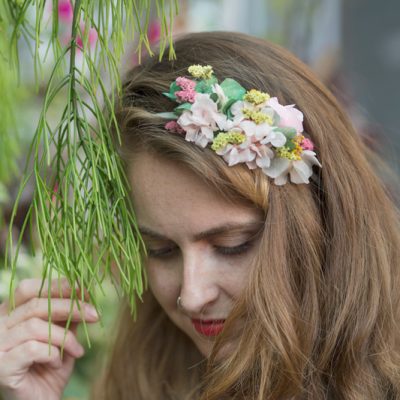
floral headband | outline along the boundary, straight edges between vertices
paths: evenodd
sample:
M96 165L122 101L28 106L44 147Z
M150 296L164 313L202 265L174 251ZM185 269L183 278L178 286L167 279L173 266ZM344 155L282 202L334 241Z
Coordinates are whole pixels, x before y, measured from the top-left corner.
M266 93L253 89L247 91L235 80L227 77L220 85L211 66L192 65L187 69L193 78L179 77L171 83L169 92L163 94L179 104L173 112L157 114L172 120L165 124L166 130L185 135L186 140L204 148L208 145L231 166L240 163L246 163L249 169L261 168L264 174L273 179L276 185L284 185L290 175L290 181L296 184L307 183L312 175L312 165L322 167L316 156L312 141L303 135L303 114L292 105L282 106L275 97L271 97Z

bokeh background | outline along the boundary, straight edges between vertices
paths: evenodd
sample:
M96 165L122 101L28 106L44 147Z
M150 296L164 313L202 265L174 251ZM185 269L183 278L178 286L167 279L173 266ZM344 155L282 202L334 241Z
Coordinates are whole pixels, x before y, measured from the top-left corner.
M368 144L383 156L395 173L387 179L389 185L396 180L399 172L400 104L400 2L396 0L385 0L380 2L370 0L181 0L179 14L174 23L174 31L176 35L186 32L213 30L238 31L268 39L289 49L312 68L320 78L334 93L347 110L358 132ZM17 122L19 156L15 178L0 181L0 254L3 261L6 234L12 208L29 145L34 133L42 105L46 82L53 60L49 56L44 64L38 87L35 80L32 58L27 46L21 45L21 82L9 94L17 106ZM105 296L100 295L103 318L103 327L99 325L90 329L91 347L84 358L79 361L74 375L65 393L65 399L86 399L91 382L99 371L116 312L118 300L111 286L106 289ZM26 237L19 261L17 279L41 275L41 254L33 238ZM59 0L60 31L67 42L71 21L71 10L69 0ZM122 72L137 63L138 57L135 53L136 43L127 43ZM28 186L17 214L16 235L30 201L33 188ZM0 301L7 296L11 272L4 269L0 260ZM154 18L149 27L149 37L152 44L156 45L160 32L159 22ZM97 33L93 32L89 39L95 46ZM33 247L37 251L34 256L29 249ZM51 6L47 12L51 14Z

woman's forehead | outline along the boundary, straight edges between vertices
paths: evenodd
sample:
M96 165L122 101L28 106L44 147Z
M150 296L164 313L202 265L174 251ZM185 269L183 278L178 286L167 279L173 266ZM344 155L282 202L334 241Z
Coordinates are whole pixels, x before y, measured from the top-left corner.
M174 230L183 230L194 235L199 235L203 232L230 226L251 224L260 221L260 212L254 208L240 204L235 204L222 197L215 189L208 185L191 171L180 164L144 153L136 158L129 169L129 177L132 188L133 206L140 226L158 233Z

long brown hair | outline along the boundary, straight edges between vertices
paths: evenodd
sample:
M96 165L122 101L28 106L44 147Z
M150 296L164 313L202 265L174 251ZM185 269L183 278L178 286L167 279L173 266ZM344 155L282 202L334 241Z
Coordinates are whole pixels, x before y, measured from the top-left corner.
M136 152L147 151L180 163L191 170L231 201L244 201L264 211L265 223L257 259L249 272L249 283L233 310L209 360L203 361L192 343L174 326L149 291L139 309L137 322L133 323L128 307L124 306L113 350L102 380L97 387L95 399L177 400L186 399L218 400L225 399L279 400L288 399L344 399L353 400L400 399L400 244L398 214L374 171L374 156L366 149L334 97L302 63L282 48L263 40L236 33L212 32L187 35L175 42L176 61L149 59L132 71L127 78L121 103L116 111L124 141L120 150L127 163ZM295 104L304 113L304 128L315 144L323 166L309 185L274 185L258 170L251 171L241 165L230 167L210 149L202 149L173 134L166 134L161 119L153 114L173 110L174 104L162 95L177 76L184 75L191 64L211 64L218 79L231 77L248 89L256 88L277 97L282 104ZM218 362L215 356L227 340L235 338L235 350ZM246 329L236 338L230 327L238 318L246 318Z

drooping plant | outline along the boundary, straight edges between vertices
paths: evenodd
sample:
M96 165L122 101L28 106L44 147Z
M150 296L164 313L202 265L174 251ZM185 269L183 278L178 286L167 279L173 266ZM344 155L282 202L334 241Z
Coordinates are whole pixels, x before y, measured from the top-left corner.
M116 94L120 92L119 64L126 42L136 40L139 57L143 48L151 53L147 32L151 10L155 10L161 26L160 56L169 42L169 57L174 57L171 34L173 19L178 11L177 0L98 0L81 0L69 1L53 0L52 4L45 0L13 0L1 4L1 14L9 44L8 63L18 69L19 44L23 39L31 46L33 63L37 80L41 78L42 57L54 56L54 65L48 80L41 113L28 158L33 160L33 171L26 170L12 215L14 219L21 195L28 180L33 179L35 186L34 196L17 243L13 242L10 228L5 262L11 266L13 276L23 233L30 226L36 226L43 255L43 281L66 275L71 285L85 288L96 307L96 294L106 277L110 277L118 290L128 296L133 313L137 296L141 296L145 282L140 259L141 242L129 200L129 190L121 161L116 152L110 133L111 129L119 133L113 109ZM59 17L61 11L71 13L70 37L64 45L60 39ZM42 33L46 23L51 23L51 36L47 44L43 44ZM11 279L10 298L12 301L15 279ZM58 109L62 103L61 112L54 118L54 108ZM31 25L29 15L33 13L35 17ZM73 292L72 299L77 300L77 294Z

